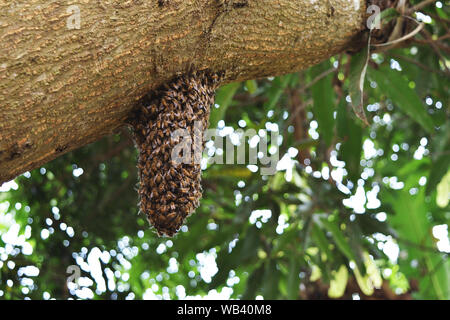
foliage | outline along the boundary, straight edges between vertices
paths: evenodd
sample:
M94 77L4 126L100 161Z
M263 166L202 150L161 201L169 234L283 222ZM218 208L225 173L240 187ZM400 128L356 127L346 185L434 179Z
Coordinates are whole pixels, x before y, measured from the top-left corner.
M204 296L249 299L261 296L267 299L295 299L312 297L305 292L319 281L326 286L330 297L342 297L344 292L370 296L385 282L397 294L413 292L413 297L421 299L449 299L448 222L450 215L448 204L450 147L448 46L438 41L447 31L448 13L441 8L430 6L420 10L431 18L425 29L432 34L432 46L425 36L418 36L406 47L371 54L363 92L355 91L355 55L342 54L302 72L270 78L229 84L219 89L210 124L231 137L239 128L280 132L281 141L271 141L271 146L279 149L282 160L275 176L261 176L259 166L214 164L204 164L203 180L204 194L200 207L174 239L158 238L142 215L138 215L136 185L137 181L136 162L137 153L126 130L63 156L2 186L0 197L0 296L5 299L80 298L105 299L177 298ZM351 97L362 95L368 126L352 112ZM67 283L67 268L72 265L79 266L82 273L77 285ZM204 160L219 152L210 146L205 152ZM350 279L355 279L360 291L349 291Z

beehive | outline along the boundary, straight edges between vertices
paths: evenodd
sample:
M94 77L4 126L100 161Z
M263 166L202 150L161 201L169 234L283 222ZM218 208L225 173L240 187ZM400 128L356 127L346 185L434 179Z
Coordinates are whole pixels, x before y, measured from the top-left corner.
M197 208L202 195L201 178L201 168L199 163L194 160L200 156L204 146L203 137L203 132L208 126L210 107L214 100L215 91L219 82L219 75L205 72L198 72L179 77L153 91L142 100L131 122L134 134L134 140L139 150L138 168L139 182L139 207L160 236L172 236L177 233L187 217ZM190 161L186 163L180 163L172 159L172 152L175 146L180 143L180 138L174 140L173 133L178 129L184 129L192 138L184 142L200 141L201 147L196 147L193 142L189 147L191 151Z

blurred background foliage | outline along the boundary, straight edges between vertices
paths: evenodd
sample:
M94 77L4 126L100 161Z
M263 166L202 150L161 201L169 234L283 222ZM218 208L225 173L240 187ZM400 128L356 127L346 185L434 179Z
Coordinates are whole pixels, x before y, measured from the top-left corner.
M364 89L364 109L369 125L365 125L352 110L351 99L355 84L351 76L356 55L341 54L303 72L225 85L218 90L209 123L224 137L236 142L237 130L253 129L262 137L275 130L281 136L268 147L279 151L280 161L275 175L261 176L259 165L211 164L206 160L224 153L208 141L204 154L203 175L204 195L200 206L175 238L158 238L138 210L136 154L128 129L58 158L41 168L24 174L0 187L0 299L68 299L178 299L182 298L299 299L449 299L450 266L447 259L450 248L448 233L450 176L449 69L448 15L440 4L421 10L426 29L405 47L371 54ZM244 143L256 145L257 136Z

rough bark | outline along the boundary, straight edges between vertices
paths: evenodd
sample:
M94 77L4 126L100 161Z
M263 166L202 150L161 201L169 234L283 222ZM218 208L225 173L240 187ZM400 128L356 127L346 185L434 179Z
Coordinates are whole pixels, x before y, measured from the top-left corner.
M0 184L40 165L64 153L94 141L122 126L135 102L148 91L173 77L185 73L188 69L200 70L225 71L225 82L257 78L300 70L354 46L355 38L364 29L365 1L356 2L351 0L242 0L227 1L209 0L116 0L102 1L0 0ZM70 9L75 4L80 10L80 29L73 29L75 11Z

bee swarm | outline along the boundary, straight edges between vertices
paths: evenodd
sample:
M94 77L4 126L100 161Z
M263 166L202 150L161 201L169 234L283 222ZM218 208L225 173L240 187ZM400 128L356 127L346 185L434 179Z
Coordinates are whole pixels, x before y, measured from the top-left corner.
M140 200L139 207L141 212L145 213L150 223L156 230L159 236L172 236L177 233L187 217L197 208L202 195L201 180L201 168L199 163L192 160L187 163L176 163L171 159L172 151L179 141L171 136L176 129L186 129L194 142L194 134L200 140L201 146L195 153L194 146L190 146L192 158L199 157L198 152L203 150L203 131L208 127L210 108L214 101L215 90L219 83L219 75L202 72L179 77L152 92L143 99L131 122L133 129L134 140L139 150L138 168L140 185L138 191ZM194 126L194 122L201 123L202 133Z

